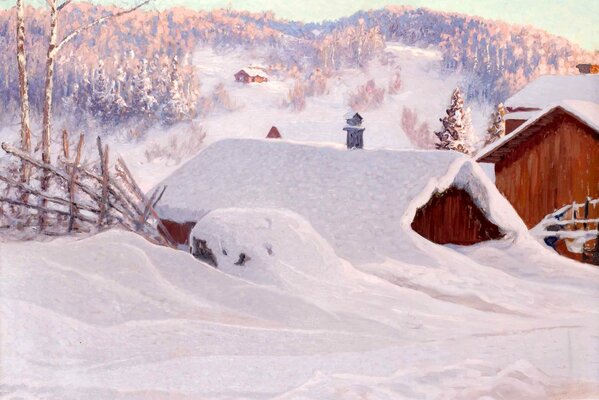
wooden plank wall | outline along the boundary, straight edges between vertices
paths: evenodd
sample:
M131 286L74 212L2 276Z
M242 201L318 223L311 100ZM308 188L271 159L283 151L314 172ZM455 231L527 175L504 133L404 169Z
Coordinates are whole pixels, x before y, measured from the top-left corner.
M444 192L434 194L427 204L417 210L415 217L411 225L414 230L422 236L436 243L447 244L469 245L492 239L500 239L504 235L497 226L488 220L481 210L477 207L469 194L464 190L451 187Z
M575 201L582 204L588 195L594 198L599 197L599 135L575 118L564 112L556 112L540 131L514 149L495 165L496 185L500 191L512 204L529 228L535 227L547 214Z

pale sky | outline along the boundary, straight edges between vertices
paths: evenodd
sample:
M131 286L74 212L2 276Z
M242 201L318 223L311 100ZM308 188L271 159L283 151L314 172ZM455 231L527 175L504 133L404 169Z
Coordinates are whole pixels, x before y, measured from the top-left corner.
M462 13L490 18L523 25L529 24L566 38L589 50L599 50L599 0L402 0L398 1L388 0L153 0L154 7L165 8L177 5L197 9L230 8L254 11L272 10L279 17L307 22L315 22L347 16L359 10L377 9L389 5L408 5L416 7L427 7L432 9ZM96 0L100 3L134 3L134 0ZM0 7L13 6L14 0L0 0ZM41 4L44 0L24 0L29 4Z

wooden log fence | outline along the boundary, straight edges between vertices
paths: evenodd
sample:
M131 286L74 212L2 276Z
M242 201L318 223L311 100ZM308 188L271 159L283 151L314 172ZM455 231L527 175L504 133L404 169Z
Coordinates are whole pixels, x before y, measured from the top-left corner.
M173 247L177 245L164 227L155 209L166 188L156 188L148 199L140 189L123 159L119 157L115 163L115 173L110 173L109 154L109 145L103 145L100 136L96 141L99 158L96 166L85 167L82 163L84 144L84 136L80 134L74 157L71 152L67 130L62 131L62 156L56 166L38 159L6 143L2 143L1 148L8 154L18 159L20 163L40 172L41 177L40 188L33 184L33 179L29 182L23 182L12 177L9 170L0 172L0 180L8 189L4 195L0 197L0 215L5 215L3 205L19 208L26 219L15 224L13 220L8 223L1 223L2 229L20 229L24 227L35 227L40 234L55 236L69 234L73 232L93 232L117 225L138 233L152 242ZM38 223L34 226L29 221L31 216L37 217ZM56 187L52 187L51 182L57 182ZM34 205L31 197L38 200ZM17 218L13 212L12 218Z

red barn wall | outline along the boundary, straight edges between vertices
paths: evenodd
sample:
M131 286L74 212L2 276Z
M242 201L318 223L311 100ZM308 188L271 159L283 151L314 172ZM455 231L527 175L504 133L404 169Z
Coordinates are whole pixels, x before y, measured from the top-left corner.
M481 210L476 205L469 194L465 190L451 187L444 192L434 194L427 204L418 209L411 225L412 229L424 237L436 243L447 244L469 245L488 240L499 239L504 235L497 226L488 220Z
M506 119L505 122L505 133L508 134L512 132L521 125L526 122L526 120Z
M178 244L189 244L189 238L191 231L196 224L196 222L190 222L180 223L166 219L161 219L162 222L168 233ZM162 229L159 227L160 231Z
M548 214L574 201L582 204L588 195L594 198L599 197L599 135L590 128L565 112L556 111L547 124L516 148L507 153L495 166L496 185L500 191L511 203L529 228L533 227Z

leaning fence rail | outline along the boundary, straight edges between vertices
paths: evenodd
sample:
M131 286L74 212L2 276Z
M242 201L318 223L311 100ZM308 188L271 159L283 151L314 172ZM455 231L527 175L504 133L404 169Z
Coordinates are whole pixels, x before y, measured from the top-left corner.
M84 136L80 134L75 153L71 154L67 132L63 130L62 141L62 153L55 166L36 158L7 143L2 143L1 147L9 155L30 166L32 172L39 172L39 176L48 177L52 184L48 186L41 182L24 181L8 168L0 171L0 182L3 186L0 196L0 216L4 221L0 224L3 229L23 230L28 228L37 234L53 236L65 235L75 232L92 232L116 226L138 233L153 242L169 246L176 246L175 242L163 225L155 210L156 205L162 196L166 187L156 189L149 200L137 184L124 160L119 157L114 166L114 172L109 169L109 145L103 145L100 136L96 142L99 157L97 163L82 164Z

